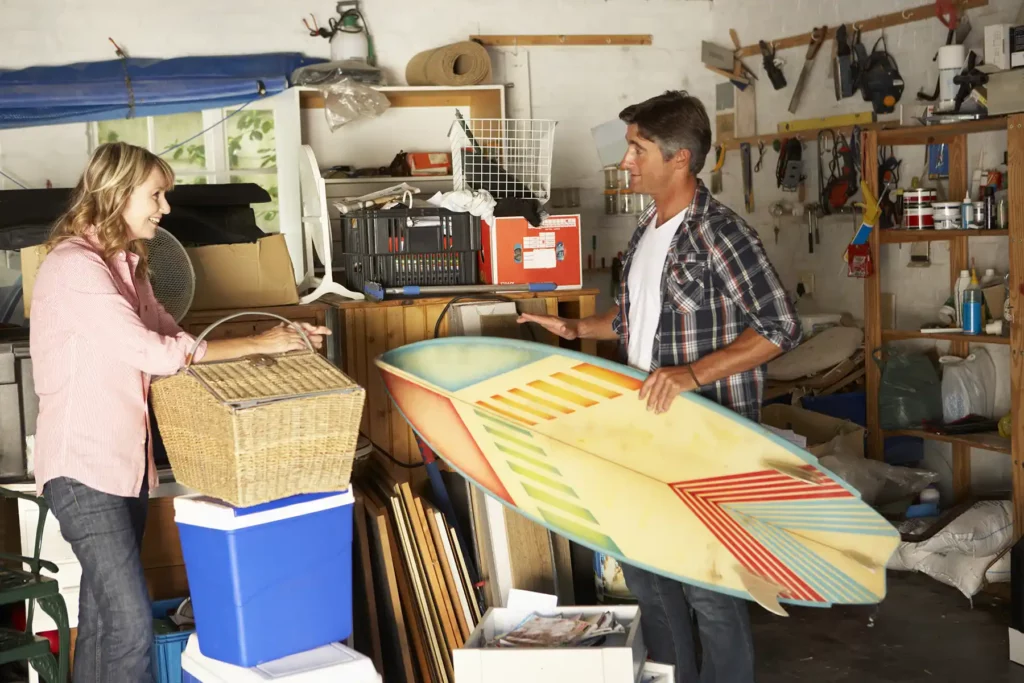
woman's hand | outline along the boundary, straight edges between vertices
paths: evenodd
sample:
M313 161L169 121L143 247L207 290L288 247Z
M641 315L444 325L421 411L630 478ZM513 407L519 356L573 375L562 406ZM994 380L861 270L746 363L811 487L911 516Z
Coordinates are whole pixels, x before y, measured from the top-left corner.
M252 341L258 353L271 354L276 354L307 349L305 342L294 326L282 322L275 326L252 337ZM306 334L313 347L318 350L323 347L324 337L331 334L330 328L310 325L306 323L297 323Z

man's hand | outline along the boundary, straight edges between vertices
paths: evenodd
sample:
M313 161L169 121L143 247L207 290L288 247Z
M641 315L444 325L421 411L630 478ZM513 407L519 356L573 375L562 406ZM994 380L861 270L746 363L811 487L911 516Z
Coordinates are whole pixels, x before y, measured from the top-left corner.
M697 385L691 370L688 366L679 366L677 367L663 367L650 374L641 387L639 394L639 400L647 399L647 409L658 414L666 412L678 394L696 389Z
M562 318L554 316L523 313L517 319L517 323L526 323L531 322L536 323L548 331L566 340L573 340L579 338L579 320Z

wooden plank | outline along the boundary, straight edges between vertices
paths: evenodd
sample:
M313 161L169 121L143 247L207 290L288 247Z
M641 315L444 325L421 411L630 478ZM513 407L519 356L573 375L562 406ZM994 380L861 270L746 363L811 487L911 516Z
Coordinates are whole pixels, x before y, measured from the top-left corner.
M502 506L511 563L512 586L521 589L551 594L554 589L553 567L547 529L508 507Z
M504 106L503 90L485 90L483 91L471 91L469 98L470 115L476 119L500 119L505 117Z
M353 509L355 531L354 548L357 552L353 560L353 582L361 578L362 590L354 591L354 604L365 608L366 621L364 625L367 630L365 634L358 629L353 629L353 635L366 637L369 642L355 642L356 649L373 660L377 671L383 671L383 660L373 576L373 571L370 556L370 545L364 497L360 489L352 488L355 499Z
M904 10L878 16L855 22L847 22L848 27L860 29L863 33L867 33L904 24L936 18L935 7L934 3L922 5ZM771 45L777 50L784 50L809 45L811 37L809 32L771 41ZM756 44L742 47L738 53L740 57L760 56L760 47ZM986 6L989 0L960 0L959 5L963 10ZM834 40L836 27L830 27L824 40Z
M1008 230L907 230L890 229L879 231L882 244L947 241L962 237L987 237L1008 236Z
M448 560L443 539L435 517L435 509L422 501L422 499L417 499L417 505L432 540L432 547L435 553L435 560L448 595L451 609L459 630L461 647L470 636L470 625L463 612L458 589L455 582L455 578Z
M828 129L845 128L855 126L864 126L875 122L876 116L872 111L864 112L796 120L785 121L777 123L777 132L791 134L810 130L817 131ZM749 135L741 135L742 138ZM753 135L757 133L749 133Z
M973 133L999 131L1006 129L1006 118L1002 116L991 116L983 119L949 124L940 124L928 126L919 126L893 127L880 129L878 139L879 145L890 145L894 146L951 142L958 136Z
M951 140L948 147L949 160L949 169L948 192L950 197L963 197L969 188L968 179L967 134L961 134ZM955 502L963 502L971 492L971 447L963 442L957 442L952 445L952 488ZM969 242L967 236L957 236L949 242L950 260L950 292L954 289L960 270L967 268L969 264ZM964 357L969 353L969 344L964 338L951 340L949 352L953 355Z
M385 510L372 491L368 490L364 492L364 504L374 552L378 560L378 566L383 579L382 592L387 615L391 618L383 622L388 626L391 637L383 642L398 652L391 652L390 662L397 661L404 678L400 683L415 683L416 679L412 666L412 655L408 628L413 628L411 624L407 626L403 610L403 606L389 538L388 524ZM377 670L383 676L389 676L388 667Z
M189 595L189 590L185 565L174 566L158 567L143 569L151 597L154 600L171 599Z
M425 320L425 329L427 338L434 338L434 329L445 308L445 303L431 304L426 306L424 310ZM447 336L449 331L448 318L448 314L446 311L438 329L437 336L442 337Z
M621 46L625 45L646 46L652 44L652 36L648 34L565 34L559 35L549 34L547 35L471 35L468 39L489 47L562 46L597 46L612 45Z
M368 374L366 344L365 311L361 309L345 310L346 330L347 355L351 364L346 371L353 380L360 386L367 388ZM369 422L370 418L370 406L368 396L362 416L360 430L362 434L370 438Z
M443 573L421 500L418 496L414 496L408 484L403 484L402 488L406 496L406 503L409 509L415 532L435 603L441 618L449 654L462 646L464 642L451 598L444 580Z
M421 461L415 441L410 441L410 428L408 423L399 411L392 404L389 396L385 396L388 401L390 420L391 455L402 463L413 463ZM386 308L385 312L387 328L386 350L392 350L405 345L405 311L400 308ZM368 359L370 363L368 372L380 374L372 358Z
M955 503L964 502L970 495L972 486L971 461L971 447L962 443L952 444L952 490Z
M402 606L410 624L410 633L423 683L441 679L434 674L436 664L430 642L430 627L422 610L417 608L418 596L412 575L403 560L405 555L400 549L402 543L399 536L399 521L391 507L394 498L381 490L380 497L381 505L388 519L388 541L390 545L390 555L394 564Z
M1022 290L1024 286L1024 114L1017 114L1009 117L1007 142L1008 158L1009 221L1010 302L1013 318L1011 326L1011 353L1012 441L1012 475L1014 518L1014 542L1024 534L1024 419L1022 415L1024 387L1024 327L1021 323L1024 314Z
M1011 442L994 432L988 433L956 435L940 434L919 430L885 430L884 435L889 436L907 436L953 444L962 444L969 447L1009 454L1011 450Z
M872 230L869 239L871 258L874 266L872 275L864 279L865 331L864 345L866 377L866 417L868 433L867 444L867 457L881 460L884 456L884 440L880 425L878 396L880 384L880 371L877 364L871 360L873 352L882 346L881 311L880 252L879 245L878 230ZM878 134L874 131L866 131L862 138L862 175L874 195L878 196Z
M385 309L369 308L365 310L366 374L363 385L366 389L366 410L369 414L369 437L376 446L389 454L393 453L391 440L390 425L391 403L379 372L373 367L374 360L386 350L387 338L387 318Z
M899 341L923 339L927 339L978 344L987 344L1006 345L1010 344L1010 338L994 335L968 335L957 333L927 333L916 330L893 330L885 329L882 334L883 341Z

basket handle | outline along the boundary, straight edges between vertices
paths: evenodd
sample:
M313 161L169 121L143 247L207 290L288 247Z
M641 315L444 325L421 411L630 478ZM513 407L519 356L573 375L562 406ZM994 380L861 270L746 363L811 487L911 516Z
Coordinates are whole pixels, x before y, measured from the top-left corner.
M293 327L299 334L311 352L315 351L308 337L299 325L281 316L271 313L252 311L243 311L226 316L208 326L197 338L193 347L186 359L185 370L192 366L194 355L200 344L210 332L223 323L242 316L268 316L279 320Z

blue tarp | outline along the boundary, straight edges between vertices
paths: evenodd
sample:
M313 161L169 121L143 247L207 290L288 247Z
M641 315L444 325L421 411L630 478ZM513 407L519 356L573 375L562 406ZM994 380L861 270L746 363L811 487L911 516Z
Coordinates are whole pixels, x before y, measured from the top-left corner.
M41 66L0 72L0 129L168 114L237 105L279 93L289 86L289 76L297 67L328 61L295 53L269 53L249 55L181 57L169 59L130 58L56 66Z

